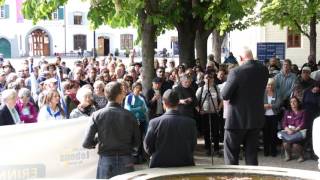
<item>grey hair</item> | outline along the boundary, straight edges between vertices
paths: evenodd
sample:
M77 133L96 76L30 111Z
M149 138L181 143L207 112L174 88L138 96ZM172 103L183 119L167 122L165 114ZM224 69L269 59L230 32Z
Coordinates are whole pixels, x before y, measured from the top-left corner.
M77 91L76 97L78 101L79 100L81 102L86 98L84 97L91 96L93 95L93 93L89 88L83 87L81 88Z
M21 88L18 93L18 97L21 98L26 97L30 97L31 95L31 91L29 89L25 88Z
M110 82L106 85L105 90L105 94L109 102L110 101L115 101L118 96L123 92L123 88L121 83L114 81L112 82Z
M105 85L104 82L100 80L97 81L96 80L93 86L102 86L104 89Z
M12 89L6 89L8 90L4 90L1 95L1 99L2 103L6 103L9 99L13 99L17 97L17 93L16 90Z

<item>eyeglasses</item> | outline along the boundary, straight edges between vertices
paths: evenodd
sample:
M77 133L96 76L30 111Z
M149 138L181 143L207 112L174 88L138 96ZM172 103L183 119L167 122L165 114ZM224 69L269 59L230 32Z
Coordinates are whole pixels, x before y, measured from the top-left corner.
M164 71L158 71L158 73L164 73Z

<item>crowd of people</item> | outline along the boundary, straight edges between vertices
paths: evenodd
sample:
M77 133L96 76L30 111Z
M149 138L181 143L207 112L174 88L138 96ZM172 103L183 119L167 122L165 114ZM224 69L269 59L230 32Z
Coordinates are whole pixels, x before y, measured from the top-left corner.
M92 125L83 147L92 148L103 139L114 147L119 145L118 141L126 141L119 153L106 144L99 144L99 153L106 155L128 155L128 149L136 147L135 154L138 162L143 162L147 157L146 153L153 155L159 147L165 149L159 141L166 143L171 146L178 146L180 142L184 148L177 149L177 153L189 161L182 165L190 165L195 164L189 154L194 152L195 136L204 138L206 154L222 156L220 142L224 142L224 152L226 164L238 164L239 154L242 144L246 152L246 160L248 164L257 165L257 158L252 156L256 151L261 131L265 156L278 156L280 144L279 137L283 142L283 147L287 162L293 158L293 151L297 151L299 163L304 160L304 152L309 151L313 156L312 147L312 122L320 113L320 64L317 65L312 57L300 69L293 65L289 59L285 59L282 63L275 57L265 62L251 61L253 57L251 51L246 50L238 61L233 55L221 64L214 60L214 56L210 54L205 68L201 67L198 59L194 67L188 67L184 64L176 64L175 60L155 59L154 64L155 73L151 89L146 90L147 94L142 94L143 90L142 81L142 64L137 62L126 65L118 58L113 56L94 58L84 58L75 62L73 67L67 67L60 57L56 57L56 61L50 64L44 57L36 64L32 58L28 58L18 67L14 68L8 60L0 59L0 89L1 95L0 126L24 123L40 123L45 121L84 117L91 117ZM175 132L167 134L179 134L179 138L189 138L188 143L178 139L164 140L159 140L155 143L160 133L164 129ZM180 165L173 162L167 163L161 159L167 157L172 159L167 152L159 156L161 160L153 158L151 167L157 167L158 162L161 167ZM284 138L284 134L291 135L306 129L304 137L296 141L288 141ZM169 128L169 120L173 116L179 116L176 124ZM108 131L115 132L119 130L117 138L101 134ZM98 170L99 177L111 177L103 175L104 170L102 160ZM103 119L119 119L118 124L101 121ZM183 134L193 132L191 118L198 131L189 136ZM100 133L99 140L95 138L95 133ZM185 149L189 155L183 156ZM122 172L131 171L131 167ZM109 128L106 123L114 125ZM238 66L241 61L244 65Z

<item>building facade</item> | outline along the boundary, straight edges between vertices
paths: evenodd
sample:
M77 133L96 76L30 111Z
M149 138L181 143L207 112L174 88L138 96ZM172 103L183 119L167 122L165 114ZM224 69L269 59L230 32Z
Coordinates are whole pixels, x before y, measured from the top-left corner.
M87 18L88 11L90 6L89 2L83 2L80 0L69 0L67 4L58 8L52 15L52 20L47 20L41 21L34 25L31 20L24 19L21 10L23 0L6 0L3 6L0 6L0 53L6 58L12 58L28 56L51 56L56 55L77 56L78 52L87 53L92 53L95 44L97 56L104 56L117 51L121 54L129 50L135 49L136 53L141 53L141 49L139 45L135 45L135 41L138 36L135 28L122 28L114 29L108 26L104 25L95 30L91 29L89 20ZM165 47L169 52L173 52L174 45L177 44L177 31L167 31L157 39L157 48L160 52Z
M285 58L291 59L293 63L299 65L297 66L301 66L307 61L309 54L310 44L308 38L299 33L296 33L287 28L281 28L271 24L269 24L263 27L251 27L245 30L241 31L235 31L231 32L228 36L229 46L230 51L234 52L234 54L239 54L239 50L244 46L250 47L253 51L255 58L258 54L257 43L284 43ZM318 36L317 43L317 47L320 47L320 41ZM317 63L320 58L319 50L317 56ZM317 28L317 32L319 32L320 28L318 25Z

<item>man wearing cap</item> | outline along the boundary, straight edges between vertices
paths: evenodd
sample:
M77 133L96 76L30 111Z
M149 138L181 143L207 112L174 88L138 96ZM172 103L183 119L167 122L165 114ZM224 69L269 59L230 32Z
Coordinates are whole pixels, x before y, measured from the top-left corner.
M147 91L146 97L147 101L147 105L149 109L149 117L150 119L161 116L164 112L163 108L162 99L161 89L162 81L160 78L157 77L153 79L152 84L152 88Z
M301 75L299 76L295 82L293 90L293 96L295 96L302 102L303 95L305 91L306 90L314 86L316 82L316 81L311 78L310 76L311 72L311 68L307 66L304 66L301 71Z
M6 75L8 75L12 72L15 72L15 70L12 66L10 62L10 61L7 60L3 62L3 69Z
M161 93L163 94L166 90L171 89L174 83L173 81L169 80L166 79L165 74L165 69L163 67L159 67L156 71L156 77L160 78L162 80Z
M194 160L193 155L197 140L196 125L195 120L188 117L184 116L178 112L177 107L178 109L179 98L177 92L172 90L168 90L163 94L163 99L164 107L166 111L163 115L152 120L150 122L147 133L144 140L144 147L147 153L151 155L150 165L149 163L150 168L165 167L194 166Z

